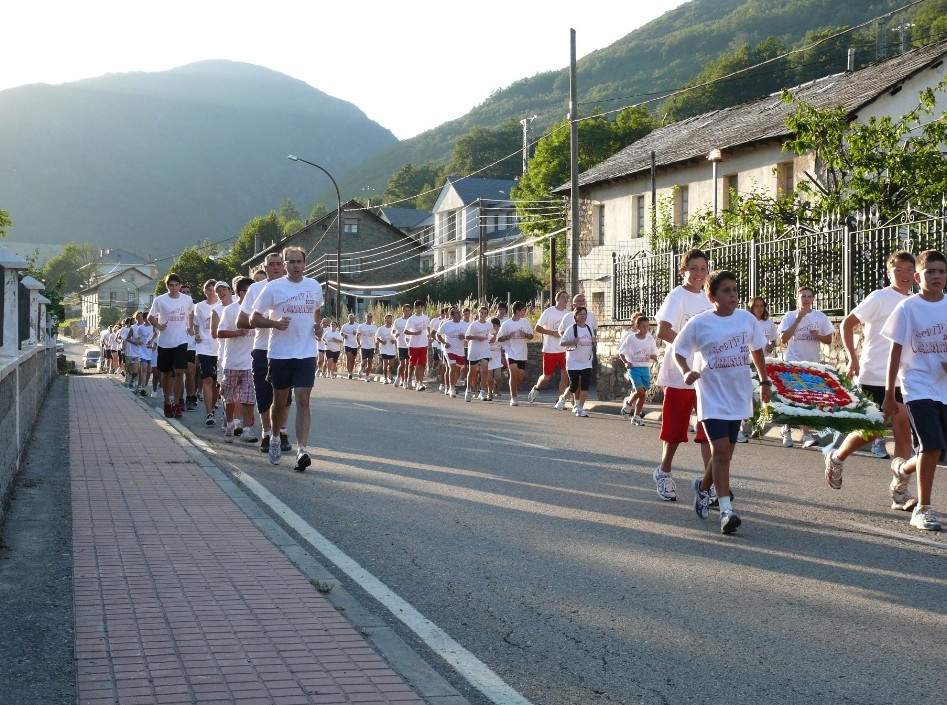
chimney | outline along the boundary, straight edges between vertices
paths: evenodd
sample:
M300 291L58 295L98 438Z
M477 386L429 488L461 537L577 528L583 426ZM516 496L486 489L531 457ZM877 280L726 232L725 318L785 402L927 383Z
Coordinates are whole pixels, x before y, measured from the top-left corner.
M849 48L847 54L847 72L852 73L855 69L855 48Z

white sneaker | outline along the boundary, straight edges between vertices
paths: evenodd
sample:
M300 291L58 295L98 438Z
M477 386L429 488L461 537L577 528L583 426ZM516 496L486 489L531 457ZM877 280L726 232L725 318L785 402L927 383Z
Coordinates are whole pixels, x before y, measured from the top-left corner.
M416 386L416 391L422 391L426 390L426 385L422 383L421 383Z
M910 525L916 528L928 531L940 531L941 525L934 510L929 506L923 510L920 506L916 506L911 515Z
M639 415L635 414L632 418L631 423L636 426L645 426L643 418Z
M830 488L837 490L841 489L842 483L843 462L833 458L834 452L825 455L825 469L824 474L826 482Z
M454 398L458 397L457 396L457 392L455 387L450 387L449 390L449 397Z
M529 392L527 396L528 402L532 404L535 400L538 394L538 391L534 386Z
M657 493L660 498L666 501L676 501L676 488L675 483L670 473L665 473L659 466L655 468L652 477L656 484Z
M444 391L444 386L441 382L438 387L438 391Z
M738 431L737 439L737 443L748 443L748 438L742 431Z
M805 433L802 438L802 448L809 448L815 445L817 441L814 436L810 433Z
M465 398L465 402L469 402L473 399L472 394L470 390L468 389L465 393L464 400Z
M584 417L582 418L588 417L588 415L584 408L578 407L576 411L575 410L575 415L578 417Z
M622 418L626 418L632 414L632 409L627 403L623 403L620 409L620 414Z
M784 447L791 448L793 447L793 443L790 430L788 426L784 424L780 429L779 433L782 438L782 444Z
M518 402L516 398L515 397L510 399L509 404L512 407L518 406Z
M476 398L477 400L484 401L486 398L483 392L481 391L477 394Z
M880 437L875 439L872 445L871 452L874 457L882 459L890 459L890 456L885 445L884 439L880 438Z
M565 402L564 397L560 396L554 406L554 407L557 411L561 411L564 410L565 406Z

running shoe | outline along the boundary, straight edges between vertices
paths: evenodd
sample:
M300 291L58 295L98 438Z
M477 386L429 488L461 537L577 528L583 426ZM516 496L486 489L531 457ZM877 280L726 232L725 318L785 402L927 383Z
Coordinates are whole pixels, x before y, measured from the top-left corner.
M259 442L259 438L255 436L252 428L244 428L240 440L246 443L251 444L255 444Z
M174 405L174 418L179 419L183 418L182 406L179 402Z
M917 498L909 494L908 487L911 476L903 472L902 468L906 461L904 458L896 457L892 460L891 466L893 474L889 489L892 500L892 510L911 511L917 504Z
M164 416L167 418L174 418L174 411L172 403L164 403Z
M692 481L692 487L694 494L694 502L693 504L695 512L701 519L706 519L709 514L709 500L710 496L708 491L705 491L700 488L701 478L695 477Z
M643 418L639 415L635 414L632 418L631 423L636 426L644 426L645 424Z
M941 525L933 508L929 507L923 509L919 506L914 508L910 521L910 525L916 528L927 531L941 531Z
M663 472L659 466L655 468L652 477L656 484L657 493L660 498L666 501L676 501L676 488L675 483L670 473Z
M814 436L810 433L805 433L802 438L802 448L809 448L815 445L817 442Z
M741 524L741 520L737 514L732 510L730 511L722 511L720 517L721 533L726 534L734 533Z
M557 411L561 411L564 410L565 406L565 402L564 397L560 396L554 406L554 407Z
M534 387L530 389L530 390L527 396L528 402L532 404L535 400L538 394L538 388Z
M738 431L737 439L737 443L748 443L748 438L742 431Z
M779 433L782 438L782 444L784 447L791 448L793 447L793 443L790 430L788 426L784 424L780 429Z
M480 401L484 401L486 398L482 390L480 391L479 391L476 397L476 399Z
M625 403L623 403L620 409L620 414L622 418L626 418L632 414L632 408Z
M297 454L296 461L294 468L294 471L299 472L304 472L306 468L310 466L311 462L310 456L307 452L303 451Z
M216 424L215 418L215 414L212 412L206 415L205 421L205 425L212 426Z
M225 442L229 443L233 443L234 437L234 429L228 424L225 429Z
M279 436L280 438L280 442L279 447L281 452L289 452L292 450L292 446L288 439L288 435L286 433L280 432Z
M420 383L415 387L416 391L425 391L426 389L426 385L422 383Z
M824 474L826 482L830 488L837 490L841 489L842 483L843 462L834 458L834 453L830 453L825 456L825 470Z
M438 391L445 391L444 385L443 384L439 384L438 389Z
M584 408L578 407L575 411L575 416L584 418L588 417L588 414Z
M452 398L456 398L457 396L457 391L455 387L450 387L449 389L448 396Z
M482 400L489 402L491 402L493 399L493 395L488 393L484 399Z
M466 403L467 402L471 402L472 398L472 394L470 390L468 389L465 393L464 398Z
M268 449L268 454L269 460L272 464L277 465L280 463L281 455L281 447L279 443L271 442Z
M267 453L269 452L271 437L269 436L264 436L260 443L260 451L263 453Z
M518 403L517 398L514 397L510 399L509 404L512 407L518 406Z
M881 459L889 459L891 457L887 451L884 440L880 437L875 439L872 445L871 452L874 457Z
M241 425L237 424L238 425L235 425L233 430L233 434L236 438L242 436L243 432L243 428Z

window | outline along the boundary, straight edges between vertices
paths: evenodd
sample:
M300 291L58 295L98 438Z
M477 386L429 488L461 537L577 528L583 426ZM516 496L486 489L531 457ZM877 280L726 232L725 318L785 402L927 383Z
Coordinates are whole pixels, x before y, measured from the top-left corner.
M777 164L777 195L790 195L794 189L794 174L793 161Z
M674 225L679 226L683 226L687 222L689 215L689 198L688 187L686 186L678 186L674 202Z
M447 227L446 240L453 240L458 239L457 222L457 216L456 211L451 211L447 217Z
M110 290L109 295L109 306L114 306L116 302L116 292Z
M639 238L644 236L645 232L645 196L641 195L635 197L636 204L635 205L636 218L635 231L635 236Z
M343 230L344 234L353 235L357 235L359 231L359 220L356 218L345 218L344 221Z
M127 294L128 298L128 303L130 304L134 304L136 299L136 292L133 290L128 290Z
M739 193L739 180L737 174L732 174L724 177L724 183L723 206L724 209L729 209L732 203L736 203L736 198Z
M603 204L598 207L598 236L597 243L600 247L605 244L605 205Z
M341 273L350 277L357 277L361 275L361 258L343 258L341 261Z

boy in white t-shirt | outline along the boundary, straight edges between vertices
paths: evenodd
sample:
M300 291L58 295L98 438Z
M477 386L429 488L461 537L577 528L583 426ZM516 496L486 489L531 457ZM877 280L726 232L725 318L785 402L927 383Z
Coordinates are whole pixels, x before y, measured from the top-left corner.
M695 247L682 254L679 272L684 282L666 296L656 315L658 323L658 338L666 343L665 353L656 383L664 388L660 437L663 443L661 461L652 476L656 484L657 494L665 501L676 501L676 488L672 475L672 463L679 444L687 442L691 415L696 406L696 393L692 386L686 384L674 360L674 341L684 326L693 316L710 309L711 305L702 289L708 274L708 260L706 254ZM709 463L710 451L703 428L699 423L694 442L700 443L701 453L705 464Z
M475 381L478 382L480 391L477 398L486 401L492 401L487 379L490 357L490 339L493 334L492 324L487 318L489 310L487 306L481 306L478 311L478 319L470 323L465 334L467 342L467 359L469 366L465 397L465 401L470 402Z
M440 325L436 336L443 347L444 360L449 369L449 374L446 386L445 394L453 398L457 396L456 388L462 370L467 364L465 348L464 346L466 331L469 324L463 322L461 311L456 306L449 308L449 319Z
M917 471L918 502L912 513L910 525L921 530L936 531L942 527L931 505L931 496L936 465L943 460L947 446L947 341L944 334L947 329L947 298L943 295L947 282L947 258L940 251L928 250L918 255L915 279L920 285L920 292L899 303L883 326L882 335L891 341L882 411L893 418L900 412L895 390L899 384L910 422L918 440L918 454L906 461L892 464L894 471L904 473L911 468Z
M384 324L377 329L375 337L381 359L381 380L382 384L392 384L392 366L397 350L397 337L393 325L393 317L391 313L384 316Z
M518 406L517 391L525 375L528 354L527 341L533 339L534 333L531 323L525 318L526 304L520 301L515 301L512 306L513 316L502 322L497 337L500 342L506 346L506 352L510 375L509 386L511 395L510 406Z
M884 402L886 372L890 343L881 333L882 328L897 305L908 297L914 284L915 258L913 254L899 250L888 258L886 268L890 285L871 293L849 313L840 326L842 342L849 357L848 375L857 381L863 392L879 406ZM824 450L825 480L832 489L841 489L843 465L846 458L872 440L876 443L880 441L880 437L866 439L861 432L855 431L846 436L836 450L831 446ZM895 389L899 412L891 418L896 458L909 458L912 453L911 431L900 389ZM917 500L907 492L908 475L900 479L896 474L889 487L892 500L892 509L911 511ZM861 357L855 352L854 330L860 323L863 327Z
M814 291L811 287L803 285L797 288L797 309L786 313L779 325L778 330L781 342L786 346L785 357L786 361L802 361L821 362L821 344L831 344L834 328L826 315L820 311L813 309ZM808 448L816 444L816 440L807 426L801 426L803 447ZM791 428L785 424L780 430L784 447L792 447Z
M651 381L650 368L651 363L657 360L657 346L650 332L650 319L642 313L635 313L633 317L633 327L621 339L616 350L620 359L626 368L626 374L632 386L632 392L623 402L620 414L624 417L632 413L632 425L644 426L642 415L645 397Z
M418 391L423 391L427 388L422 381L426 370L429 338L430 319L424 312L424 302L417 299L414 303L414 314L406 320L405 331L409 356L408 362L410 366L408 373L409 380L413 374L415 381L414 388Z
M364 322L357 327L356 340L357 338L361 359L361 366L359 374L360 379L364 376L365 382L372 382L371 376L374 356L376 346L375 335L378 328L373 322L373 314L366 313Z
M693 479L694 508L700 519L708 518L711 485L715 486L719 499L721 533L733 533L742 521L731 506L729 475L730 465L742 421L752 414L753 385L749 365L751 358L759 375L761 399L766 404L770 398L770 382L767 376L764 349L766 342L752 314L739 308L740 295L735 275L725 269L709 274L706 283L707 295L713 305L713 310L700 313L689 320L674 341L675 362L686 384L695 386L697 399L697 418L709 441L710 462L705 464L702 476Z
M401 386L406 389L408 385L409 359L409 352L405 330L407 321L411 314L411 304L404 304L402 307L402 315L394 321L393 325L397 339L398 357L397 377L395 381L395 386Z

